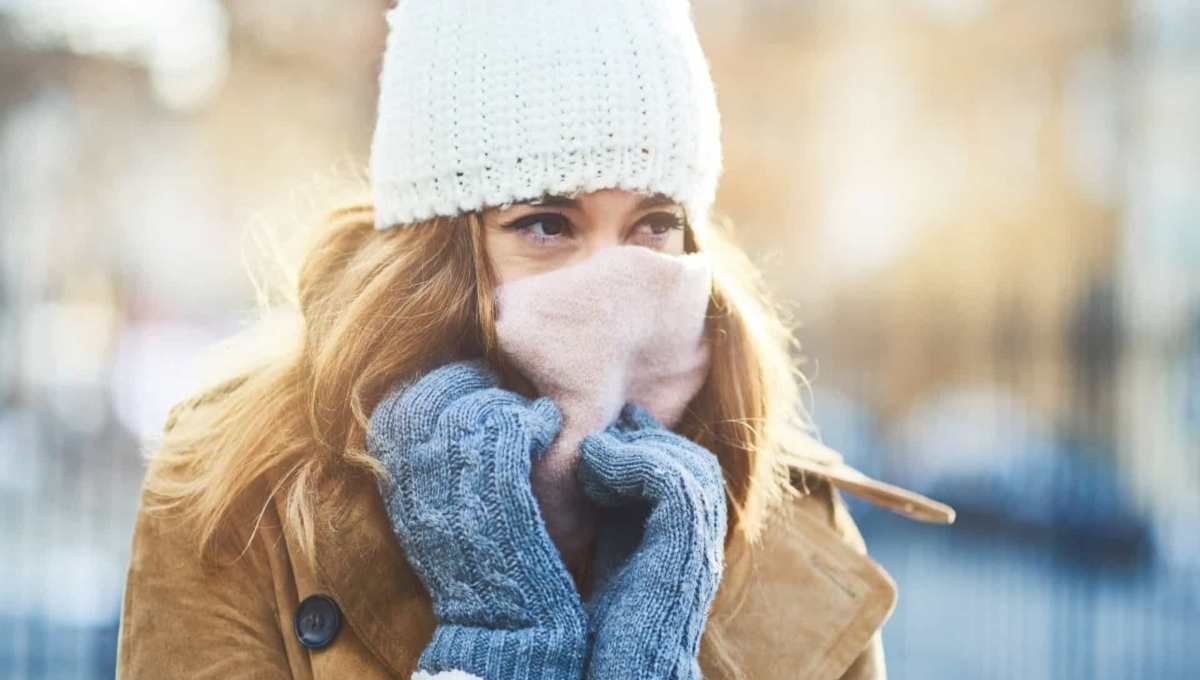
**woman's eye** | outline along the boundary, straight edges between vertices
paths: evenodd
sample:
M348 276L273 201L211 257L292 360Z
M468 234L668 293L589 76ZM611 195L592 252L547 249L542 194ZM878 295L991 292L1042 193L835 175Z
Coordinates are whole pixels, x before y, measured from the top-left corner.
M510 228L522 231L532 236L543 237L554 237L570 232L570 224L565 216L553 213L547 213L528 216L511 223Z
M684 221L679 215L672 213L662 212L653 214L644 218L639 224L641 231L652 236L658 237L663 236L674 230L684 228Z

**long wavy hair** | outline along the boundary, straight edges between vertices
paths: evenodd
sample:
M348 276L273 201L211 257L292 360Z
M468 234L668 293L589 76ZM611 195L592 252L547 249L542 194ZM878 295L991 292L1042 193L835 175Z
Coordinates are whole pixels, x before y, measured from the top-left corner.
M392 386L451 360L483 356L495 362L522 392L529 386L504 366L495 341L493 289L495 278L487 260L481 216L475 212L382 231L375 229L371 203L346 206L331 213L299 268L270 308L271 319L284 318L283 331L265 335L268 350L209 393L193 398L208 404L174 420L151 454L146 484L147 511L181 513L195 523L198 559L211 560L236 506L248 502L265 508L272 495L283 494L286 528L310 557L313 550L315 489L323 478L359 469L386 478L386 471L366 450L365 433L372 410ZM778 307L767 299L757 270L723 230L686 230L686 250L709 252L714 262L714 280L706 328L713 350L710 374L676 429L716 454L724 470L729 508L726 575L706 631L701 652L731 677L741 677L722 639L721 614L733 612L750 570L743 568L772 508L792 493L791 464L810 440L799 393L804 381L797 364L796 344ZM234 355L262 341L263 334L252 334L225 347Z

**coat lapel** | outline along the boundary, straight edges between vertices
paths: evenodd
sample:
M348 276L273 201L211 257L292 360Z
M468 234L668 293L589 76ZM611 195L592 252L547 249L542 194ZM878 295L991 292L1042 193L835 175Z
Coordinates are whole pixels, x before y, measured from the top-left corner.
M790 503L776 514L750 559L731 567L743 573L727 575L725 584L747 583L737 599L741 604L722 614L720 620L736 661L746 677L762 680L838 680L868 647L872 637L890 616L896 601L896 586L887 572L862 552L861 538L851 524L846 537L836 531L838 508L827 484ZM705 677L720 677L716 672L705 672Z
M798 443L802 446L802 456L791 462L794 474L811 474L830 481L840 489L870 502L875 505L918 521L939 524L953 524L956 514L952 507L912 491L874 479L845 463L841 455L815 439L806 437Z
M323 484L315 513L315 566L343 610L344 620L396 678L408 678L415 669L417 660L432 635L435 623L429 596L405 558L393 533L376 481L370 474L360 473Z

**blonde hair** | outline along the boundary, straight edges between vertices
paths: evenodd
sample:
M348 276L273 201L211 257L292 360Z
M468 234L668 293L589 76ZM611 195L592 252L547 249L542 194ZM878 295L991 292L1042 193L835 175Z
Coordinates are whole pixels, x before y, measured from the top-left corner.
M249 501L264 509L273 494L283 494L286 526L311 558L314 541L314 490L319 480L358 468L385 477L387 473L365 449L365 432L372 409L392 385L456 358L484 356L502 365L494 338L493 277L486 256L481 218L476 212L383 231L375 230L372 205L348 206L331 213L285 299L298 322L272 341L273 352L190 402L207 404L174 417L151 457L146 483L148 512L180 512L195 524L199 559L210 560L234 508ZM711 373L677 430L717 454L726 478L730 512L727 552L730 564L714 613L733 608L740 586L727 581L748 579L738 565L750 556L770 510L793 491L789 475L807 432L798 394L803 381L792 352L795 342L778 309L766 298L756 269L724 233L709 228L697 234L687 230L687 249L708 251L714 259L714 285L706 328L713 347ZM716 615L706 627L704 653L733 677L741 677L725 648ZM268 498L253 496L266 487Z

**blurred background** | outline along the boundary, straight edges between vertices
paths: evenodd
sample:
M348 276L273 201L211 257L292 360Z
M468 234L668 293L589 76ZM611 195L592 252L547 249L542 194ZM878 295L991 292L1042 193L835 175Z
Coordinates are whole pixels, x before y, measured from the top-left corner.
M1200 1L1185 0L694 0L697 22L713 68L725 125L726 170L718 203L797 319L813 385L808 404L826 442L868 473L955 504L961 520L950 528L917 524L853 503L871 552L899 582L900 600L884 634L892 679L1200 678L1200 122ZM244 268L248 225L302 219L331 186L362 175L372 127L386 3L381 0L0 0L0 678L112 678L124 569L142 472L141 442L161 429L168 407L204 380L193 359L250 318L255 295Z

